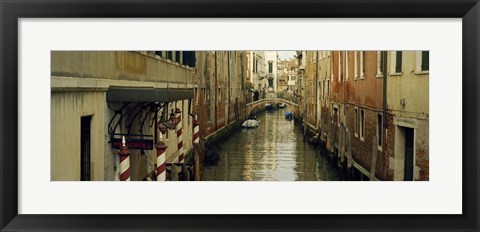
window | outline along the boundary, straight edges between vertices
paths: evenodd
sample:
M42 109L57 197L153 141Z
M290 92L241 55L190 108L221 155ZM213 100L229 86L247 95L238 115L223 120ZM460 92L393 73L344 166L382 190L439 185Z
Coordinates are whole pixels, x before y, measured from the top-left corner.
M415 70L416 74L425 74L429 73L429 51L417 51L416 54L416 68Z
M360 112L360 137L363 142L365 130L365 113L363 109Z
M161 57L163 57L163 54L162 56L163 52L161 51L155 51L155 55L157 55Z
M343 79L348 80L348 51L345 51L345 63L344 61L345 65L345 72L344 70L345 78Z
M355 81L358 77L358 73L357 64L358 66L357 61L357 53L358 52L354 51L354 79Z
M175 62L180 63L181 61L181 52L179 51L175 51Z
M384 65L384 61L382 56L382 52L381 51L377 51L377 77L381 77L383 75Z
M327 93L327 97L329 97L329 92L330 94L329 89L329 85L330 81L328 79L327 81L327 91L326 89Z
M348 131L348 105L345 104L344 116L345 124L346 131Z
M338 125L338 114L339 116L338 110L336 106L334 106L333 109L333 114L334 118L337 122ZM333 103L332 104L333 106Z
M194 66L195 68L195 51L184 51L183 53L182 60L182 64L186 65L193 68Z
M377 114L377 133L378 147L380 148L382 147L383 131L383 118L381 113Z
M321 86L322 92L322 98L325 98L325 82L324 80Z
M166 54L166 58L170 60L173 60L173 52L171 51L167 51Z
M342 68L341 63L341 53L339 50L338 55L338 82L342 81L341 80L341 72Z
M337 121L337 125L339 128L340 124L340 120L341 110L341 105L339 105L338 108L338 112L336 116Z
M269 61L268 68L269 73L273 73L273 65L272 61Z
M354 127L354 131L355 137L358 137L358 123L359 125L358 120L358 109L359 108L355 107L355 118Z
M331 55L332 59L332 61L331 65L332 63L331 67L332 65L331 70L331 81L335 80L334 79L334 71L335 57L335 53L336 52L332 51L332 57Z
M401 73L402 71L402 51L396 51L395 54L395 73Z
M429 51L422 51L421 58L421 71L428 71L429 69Z
M365 51L361 51L360 54L360 78L363 79L365 78Z

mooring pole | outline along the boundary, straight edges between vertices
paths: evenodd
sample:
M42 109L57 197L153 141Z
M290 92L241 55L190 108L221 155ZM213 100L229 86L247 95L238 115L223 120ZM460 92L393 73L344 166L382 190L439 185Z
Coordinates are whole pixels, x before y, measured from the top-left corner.
M169 147L164 143L162 133L160 133L160 138L156 145L156 153L157 157L156 164L156 173L157 181L165 181L166 179L166 149Z
M119 155L120 161L120 181L130 181L130 161L129 157L131 153L126 145L126 143L125 136L122 136L122 146L118 152L117 151L117 155Z
M176 115L177 121L178 122L176 126L177 140L178 145L177 146L179 153L178 161L179 163L183 163L184 161L183 142L182 133L182 123L181 119L182 119L181 115L181 111L178 107L178 104L177 107L175 111Z

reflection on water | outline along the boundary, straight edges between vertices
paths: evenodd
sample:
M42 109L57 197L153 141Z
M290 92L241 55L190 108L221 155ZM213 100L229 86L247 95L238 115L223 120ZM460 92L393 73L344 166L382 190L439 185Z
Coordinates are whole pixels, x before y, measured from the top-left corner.
M306 180L310 181L321 180L338 180L336 173L329 165L327 160L320 153L318 149L314 150L312 146L303 141L302 130L297 126L295 126L293 121L289 121L285 119L285 115L286 109L281 109L271 112L265 112L257 117L260 122L259 128L253 129L242 129L232 135L224 142L220 146L220 159L217 165L205 167L204 180L231 181L249 180L262 181L283 181Z

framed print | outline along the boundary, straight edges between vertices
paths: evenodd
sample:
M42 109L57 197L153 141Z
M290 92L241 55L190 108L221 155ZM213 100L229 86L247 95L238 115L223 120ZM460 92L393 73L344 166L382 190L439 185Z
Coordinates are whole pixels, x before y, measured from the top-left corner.
M233 230L394 231L479 230L478 83L480 6L477 0L457 1L428 0L411 2L393 1L268 1L246 2L224 1L122 1L118 2L64 1L1 1L1 154L1 231L52 230L130 230L134 231Z

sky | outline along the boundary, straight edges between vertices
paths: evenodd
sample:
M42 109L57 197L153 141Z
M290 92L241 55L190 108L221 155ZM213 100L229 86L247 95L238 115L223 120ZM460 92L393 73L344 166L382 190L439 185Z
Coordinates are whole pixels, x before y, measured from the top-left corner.
M285 59L289 59L294 58L294 54L297 52L294 51L278 51L278 56L279 54L280 59L284 60Z

